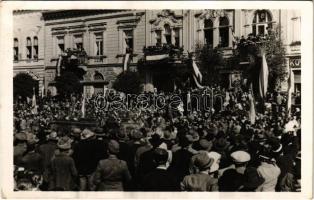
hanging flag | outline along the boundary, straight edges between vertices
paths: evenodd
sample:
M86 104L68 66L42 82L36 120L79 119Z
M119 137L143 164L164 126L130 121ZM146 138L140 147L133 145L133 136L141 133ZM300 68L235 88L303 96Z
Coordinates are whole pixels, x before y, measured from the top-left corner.
M254 101L252 94L249 94L248 96L250 103L249 119L251 124L255 124L256 115Z
M59 58L57 62L57 76L60 76L61 74L61 67L62 59L62 55L59 55Z
M187 105L188 111L191 107L191 95L190 90L187 94Z
M82 114L82 118L85 118L85 90L83 93L83 97L81 110Z
M127 71L128 67L129 57L130 59L130 53L126 53L124 59L123 71Z
M291 110L292 98L292 94L294 90L294 74L291 68L290 70L288 82L288 91L287 106L287 115L290 116Z
M265 55L265 52L262 52L262 64L259 75L259 94L261 98L265 98L267 92L268 82L268 76L269 74L268 67Z
M196 76L194 75L193 74L193 79L196 85L199 89L203 89L204 87L201 85L200 84L198 81Z
M44 84L41 88L41 97L43 98L45 95L45 88Z
M194 59L192 62L192 65L194 74L197 78L199 81L200 84L202 81L202 75Z
M35 92L35 88L33 88L33 92L32 105L32 112L31 110L32 114L37 114L37 106Z

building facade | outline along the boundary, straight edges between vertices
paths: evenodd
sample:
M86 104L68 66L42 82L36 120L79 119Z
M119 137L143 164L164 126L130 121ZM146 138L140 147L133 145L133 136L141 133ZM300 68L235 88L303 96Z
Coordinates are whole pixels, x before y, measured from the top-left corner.
M235 37L264 34L276 27L280 27L282 39L287 49L287 66L293 69L295 76L296 90L300 91L301 83L301 57L300 50L301 40L300 36L301 22L301 11L293 10L251 10L240 10L64 10L31 12L27 11L18 11L14 13L14 73L27 71L39 80L39 87L44 86L46 93L48 89L55 93L53 83L56 75L58 56L67 49L84 49L87 55L86 67L87 71L82 81L85 91L89 94L97 93L105 87L111 87L115 77L123 71L123 60L128 50L132 51L131 69L136 69L138 61L144 56L143 47L167 44L183 48L183 54L193 52L198 44L205 44L210 47L218 47L222 49L225 57L231 56ZM154 76L148 72L145 76L144 90L150 90L154 89ZM229 74L230 81L235 74ZM31 20L24 21L25 17Z

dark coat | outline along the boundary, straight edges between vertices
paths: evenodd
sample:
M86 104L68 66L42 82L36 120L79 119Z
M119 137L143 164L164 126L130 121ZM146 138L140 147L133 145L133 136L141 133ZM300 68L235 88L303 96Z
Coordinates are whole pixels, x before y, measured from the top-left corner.
M197 173L198 174L194 174L186 176L185 176L182 182L181 183L181 190L188 191L218 191L218 180L214 178L207 174Z
M190 174L189 170L191 157L194 155L189 151L186 149L180 149L173 153L173 159L169 169L175 176L177 180L177 182L178 186L185 176Z
M245 179L244 175L239 173L234 169L227 169L219 179L218 183L219 187L219 191L227 191L225 192L232 191L238 191L239 188L244 184L245 180Z
M50 141L48 141L48 142L39 146L38 151L41 154L42 158L42 163L45 170L49 165L57 147L56 142Z
M143 179L141 188L145 191L178 191L178 189L175 178L172 173L164 169L159 169L157 168L147 174Z
M127 166L126 162L117 158L116 156L110 155L108 159L103 160L99 161L98 165L93 178L93 183L96 185L97 191L123 191L124 189L124 184L130 181L131 180L131 176Z
M70 191L75 189L76 187L75 181L77 174L77 170L75 166L74 161L71 157L63 153L61 153L57 155L52 159L50 167L51 175L50 189L61 188L66 191Z
M141 179L145 177L148 173L154 170L157 166L153 159L153 155L154 149L151 149L143 153L140 157L139 166L138 170L139 176Z
M39 153L32 151L33 152L28 152L22 159L22 164L25 168L26 169L33 172L41 173L43 168L42 167L42 157Z
M79 174L82 175L87 175L92 174L95 170L99 161L105 158L106 154L105 145L102 140L91 139L93 140L83 140L81 141L75 146L74 151L72 156L74 160Z

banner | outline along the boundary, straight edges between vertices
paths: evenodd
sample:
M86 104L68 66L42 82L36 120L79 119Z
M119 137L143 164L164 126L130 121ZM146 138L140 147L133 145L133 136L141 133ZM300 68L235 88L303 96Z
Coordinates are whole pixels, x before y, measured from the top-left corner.
M254 100L252 95L250 93L248 96L250 103L249 119L251 124L255 124L256 115L255 108Z
M263 52L262 57L262 64L261 69L259 75L259 94L261 98L265 98L267 92L268 82L268 74L269 76L268 66L266 61L265 52Z
M290 70L288 82L288 91L287 106L287 115L290 116L291 110L292 98L292 94L294 90L294 74L291 68Z
M85 118L85 90L83 93L83 97L81 110L82 114L82 118Z
M62 55L60 55L58 60L57 63L57 76L60 76L61 74L61 67L62 59Z
M202 75L194 59L192 62L193 71L195 76L196 76L200 83L202 82Z
M124 59L123 71L127 71L128 67L128 65L130 54L128 53L126 53Z
M161 60L169 57L169 55L167 54L163 54L159 55L156 55L146 56L146 60L148 61L152 61Z
M35 93L35 87L33 90L32 106L32 112L31 110L32 114L37 114L37 105Z

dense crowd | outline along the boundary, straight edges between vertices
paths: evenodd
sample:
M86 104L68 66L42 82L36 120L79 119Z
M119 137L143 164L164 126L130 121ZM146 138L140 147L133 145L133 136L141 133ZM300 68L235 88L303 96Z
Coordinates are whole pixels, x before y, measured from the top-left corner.
M82 99L73 96L62 100L51 97L37 98L37 108L35 112L31 104L26 102L15 102L14 107L14 170L15 190L66 191L292 191L300 191L301 169L301 117L300 108L294 107L287 115L286 104L286 97L279 93L268 94L260 109L256 108L256 115L254 123L249 117L250 103L250 94L239 89L235 90L225 90L215 86L215 92L223 95L223 100L213 104L211 111L199 110L172 110L167 108L162 110L150 109L142 109L134 107L130 110L108 111L96 108L92 97L86 100L86 118L95 119L97 126L85 127L78 125L82 118ZM51 126L52 122L58 120L68 122L69 126L61 127ZM199 89L191 93L202 93Z

